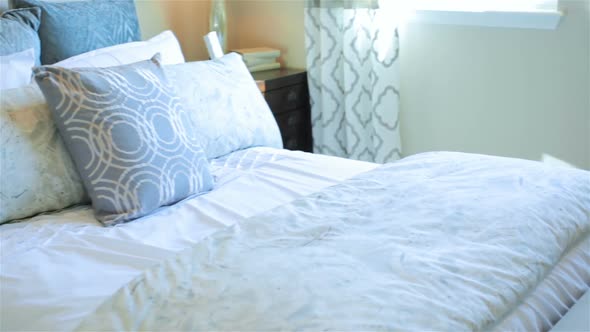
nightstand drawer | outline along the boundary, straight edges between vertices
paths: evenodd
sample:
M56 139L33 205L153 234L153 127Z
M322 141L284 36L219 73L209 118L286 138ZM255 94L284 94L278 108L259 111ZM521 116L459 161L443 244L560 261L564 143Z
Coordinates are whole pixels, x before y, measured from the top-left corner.
M309 101L308 93L306 84L298 84L265 92L265 98L269 106L273 111L275 113L279 113L299 108L308 107Z
M293 136L287 138L283 140L283 143L284 149L296 151L298 150L301 151L308 151L304 148L305 144L306 143L302 142L302 138L297 136Z
M253 77L256 81L277 122L283 141L283 145L285 149L312 152L313 148L313 142L311 124L311 110L308 90L307 75L304 70L297 69L281 68L283 69L272 70L253 73Z
M285 112L279 114L275 114L275 117L280 130L283 141L284 149L294 150L311 151L310 115L309 108L304 108Z
M302 127L305 123L305 119L304 117L308 112L302 109L298 109L293 111L285 112L279 114L275 114L275 118L283 136L290 136L296 134L301 131Z

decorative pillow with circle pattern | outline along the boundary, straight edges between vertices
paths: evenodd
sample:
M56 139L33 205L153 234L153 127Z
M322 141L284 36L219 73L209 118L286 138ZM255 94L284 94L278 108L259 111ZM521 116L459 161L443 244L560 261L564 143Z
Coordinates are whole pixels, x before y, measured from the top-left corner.
M97 219L107 226L132 220L149 214L162 206L169 205L191 196L208 191L213 187L213 181L206 156L196 137L198 133L192 119L182 107L177 96L165 76L158 55L151 59L133 64L106 68L81 68L73 70L49 66L38 67L34 69L36 80L46 98L57 127L74 162L92 202Z

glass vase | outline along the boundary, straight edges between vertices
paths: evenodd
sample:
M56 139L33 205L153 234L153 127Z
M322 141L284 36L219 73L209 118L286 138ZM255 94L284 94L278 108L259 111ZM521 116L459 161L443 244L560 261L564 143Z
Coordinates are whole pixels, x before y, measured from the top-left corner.
M227 37L226 33L227 29L226 15L225 0L211 0L210 26L209 27L210 31L216 31L220 44L224 53L227 51Z

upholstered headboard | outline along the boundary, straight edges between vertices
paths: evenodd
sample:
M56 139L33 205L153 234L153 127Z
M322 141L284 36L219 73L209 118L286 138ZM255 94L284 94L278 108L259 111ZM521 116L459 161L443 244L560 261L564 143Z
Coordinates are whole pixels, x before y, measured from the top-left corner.
M13 1L11 0L0 0L0 14L8 9L14 8ZM57 2L78 1L80 0L50 0L48 1Z

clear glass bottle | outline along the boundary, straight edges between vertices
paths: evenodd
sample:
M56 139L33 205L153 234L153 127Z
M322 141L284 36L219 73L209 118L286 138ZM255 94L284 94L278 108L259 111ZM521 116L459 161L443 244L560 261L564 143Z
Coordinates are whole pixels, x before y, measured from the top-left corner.
M216 31L219 40L224 54L227 50L227 37L226 33L227 29L226 14L225 0L212 0L211 3L210 24L209 27L210 31Z

